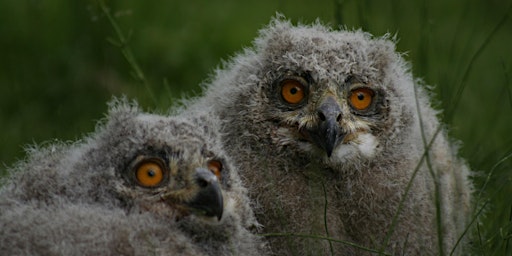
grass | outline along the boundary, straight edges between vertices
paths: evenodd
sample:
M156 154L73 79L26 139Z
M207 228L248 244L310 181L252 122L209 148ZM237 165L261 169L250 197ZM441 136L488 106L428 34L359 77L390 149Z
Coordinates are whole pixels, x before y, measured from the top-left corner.
M122 1L105 1L110 10L93 2L56 0L51 3L25 0L21 1L3 1L0 5L0 46L5 52L0 63L0 122L3 128L0 137L0 162L7 166L24 156L23 146L52 139L73 140L94 129L95 120L101 119L106 109L106 101L113 95L126 95L130 98L137 98L144 108L165 110L177 98L198 93L200 84L219 62L248 45L259 30L278 10L296 22L312 22L318 17L322 21L349 27L361 27L374 34L398 33L398 51L407 52L406 58L412 62L414 74L433 86L439 108L445 110L443 117L451 129L451 136L462 141L461 154L479 174L474 179L477 202L474 229L467 230L477 238L473 244L474 253L480 255L512 255L512 204L508 198L512 191L512 136L510 132L512 125L512 50L509 46L512 39L511 1L416 1L394 0L389 3L378 1L333 0L322 3L310 0L292 1L262 1L243 3L234 0L152 4L134 0ZM118 27L113 29L111 20L117 21Z

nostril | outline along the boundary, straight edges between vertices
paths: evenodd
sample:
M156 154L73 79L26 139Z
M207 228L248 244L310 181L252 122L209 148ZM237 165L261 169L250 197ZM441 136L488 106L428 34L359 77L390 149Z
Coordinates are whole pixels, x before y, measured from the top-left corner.
M208 181L204 180L206 179L201 178L197 178L197 183L200 188L204 188L208 186Z
M336 119L337 122L340 122L342 118L341 112L340 115L339 113Z
M318 117L319 117L321 121L325 121L326 119L325 115L320 111L318 111Z

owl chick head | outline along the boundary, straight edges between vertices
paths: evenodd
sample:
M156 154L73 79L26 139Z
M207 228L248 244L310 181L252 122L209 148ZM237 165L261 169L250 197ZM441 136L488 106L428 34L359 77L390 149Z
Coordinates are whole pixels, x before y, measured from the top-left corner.
M136 105L115 101L111 107L105 124L97 129L99 131L87 142L92 146L85 154L86 161L81 161L79 165L89 166L90 171L107 170L102 180L109 181L103 187L111 189L117 198L121 199L122 203L130 207L135 207L140 211L150 211L166 217L180 218L189 214L221 218L224 209L223 194L223 188L229 187L229 176L225 174L227 166L221 153L212 151L214 146L198 130L196 126L182 119L142 113Z
M332 30L321 24L293 26L290 22L278 17L266 28L260 31L260 35L255 41L253 49L247 50L235 58L226 72L219 71L213 84L230 88L222 94L237 99L231 107L238 120L251 124L257 124L258 130L251 125L246 125L250 133L258 135L260 139L265 137L281 152L299 152L319 157L327 161L343 161L355 157L372 157L397 138L396 135L410 118L410 111L406 106L414 106L413 81L406 64L395 50L395 44L386 37L374 38L370 35L361 31Z
M54 141L43 146L35 146L29 149L27 158L10 169L11 175L0 180L0 206L0 226L5 227L0 234L7 239L0 239L0 251L13 255L22 254L120 254L137 255L156 254L216 255L238 254L245 255L260 255L260 239L252 234L248 228L258 225L251 210L247 193L226 155L217 141L216 123L202 116L186 117L156 115L143 112L136 104L121 99L112 101L107 116L98 125L94 132L80 140L72 143Z

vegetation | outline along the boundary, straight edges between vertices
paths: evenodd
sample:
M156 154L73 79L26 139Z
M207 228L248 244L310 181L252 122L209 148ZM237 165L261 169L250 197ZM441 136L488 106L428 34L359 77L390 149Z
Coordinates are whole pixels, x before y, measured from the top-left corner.
M406 58L411 61L414 74L433 86L444 120L450 128L453 137L461 141L461 153L479 174L474 180L478 204L475 213L480 213L469 232L473 234L474 253L480 255L512 255L512 201L508 197L512 192L512 35L512 1L485 0L451 1L436 0L408 1L333 0L320 3L312 0L278 1L263 0L248 2L232 0L188 1L158 1L114 0L106 2L108 11L119 27L115 28L97 1L39 1L29 0L13 1L0 1L0 47L3 51L0 63L0 166L0 172L24 156L23 147L28 144L39 143L53 139L73 140L94 129L95 122L103 117L107 101L113 96L125 95L138 100L144 108L165 111L178 98L199 93L201 83L222 60L250 45L259 28L265 25L277 11L296 22L310 23L316 20L349 28L361 28L378 36L387 33L397 34L399 51L406 53Z

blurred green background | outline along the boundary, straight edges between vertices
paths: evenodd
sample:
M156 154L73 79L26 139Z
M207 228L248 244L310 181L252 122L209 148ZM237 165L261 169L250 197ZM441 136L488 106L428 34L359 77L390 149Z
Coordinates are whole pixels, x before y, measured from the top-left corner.
M512 1L487 0L449 1L443 0L417 1L395 0L391 1L347 0L319 1L315 0L249 1L226 0L154 1L122 0L105 2L128 39L128 44L147 80L146 86L133 76L132 66L124 59L120 48L109 42L117 38L112 26L95 1L41 0L1 0L0 5L0 171L24 156L23 146L55 139L64 140L76 140L85 133L93 131L96 121L102 118L107 108L106 103L111 97L124 95L138 100L145 109L165 111L175 99L200 93L199 85L222 60L251 45L251 41L276 12L281 12L294 22L310 23L317 19L335 26L342 24L349 28L361 28L378 36L388 32L399 36L398 50L407 53L406 58L412 62L414 74L434 86L439 108L445 110L443 117L451 129L451 135L462 142L461 153L479 174L475 179L475 187L484 194L482 202L490 202L474 226L475 254L496 255L511 255L512 216L512 139L512 16L510 8Z

